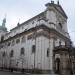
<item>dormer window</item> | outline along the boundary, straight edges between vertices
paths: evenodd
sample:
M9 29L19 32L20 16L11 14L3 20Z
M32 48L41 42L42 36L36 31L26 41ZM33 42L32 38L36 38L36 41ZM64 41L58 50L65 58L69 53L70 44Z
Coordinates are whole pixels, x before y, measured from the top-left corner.
M62 25L63 24L59 23L60 28L62 29Z

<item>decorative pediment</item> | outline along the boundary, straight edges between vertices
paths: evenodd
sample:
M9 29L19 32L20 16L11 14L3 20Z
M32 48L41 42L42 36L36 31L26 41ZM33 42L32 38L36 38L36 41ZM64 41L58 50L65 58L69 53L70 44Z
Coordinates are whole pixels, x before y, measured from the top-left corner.
M52 10L53 9L53 10L56 9L60 14L62 14L65 18L68 18L64 10L63 10L63 8L61 7L61 5L58 4L54 4L54 3L48 3L46 4L47 7L48 8ZM53 9L53 8L55 8Z

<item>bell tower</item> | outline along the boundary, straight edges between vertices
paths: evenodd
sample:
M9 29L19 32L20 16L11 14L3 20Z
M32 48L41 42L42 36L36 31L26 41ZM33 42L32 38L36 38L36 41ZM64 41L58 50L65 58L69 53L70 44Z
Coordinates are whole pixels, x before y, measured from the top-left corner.
M4 40L4 36L7 32L7 29L5 25L6 23L6 17L5 17L2 22L2 26L0 26L0 41L3 41Z

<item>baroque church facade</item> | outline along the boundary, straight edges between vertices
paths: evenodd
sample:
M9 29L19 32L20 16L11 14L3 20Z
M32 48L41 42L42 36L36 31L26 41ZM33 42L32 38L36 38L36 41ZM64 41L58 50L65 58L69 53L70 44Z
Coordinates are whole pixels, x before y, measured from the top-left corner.
M71 42L67 27L67 18L68 18L64 11L59 3L59 1L56 5L52 0L51 3L47 3L46 6L46 10L32 18L25 22L21 24L18 23L16 27L10 30L10 32L7 32L7 28L5 27L6 19L4 19L1 27L0 28L0 67L3 68L12 68L20 70L20 69L24 69L24 71L30 72L34 71L32 70L38 71L42 73L57 73L62 72L62 74L64 73L68 73L67 70L64 70L68 67L66 66L68 59L69 61L69 56L68 49L65 48L65 46L70 46L71 44Z

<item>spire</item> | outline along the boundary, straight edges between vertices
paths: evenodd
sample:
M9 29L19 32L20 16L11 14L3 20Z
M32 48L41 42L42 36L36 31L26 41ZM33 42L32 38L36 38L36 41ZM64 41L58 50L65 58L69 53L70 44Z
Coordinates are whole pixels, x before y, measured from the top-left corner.
M6 21L6 16L3 20L2 25L4 27L5 27Z

